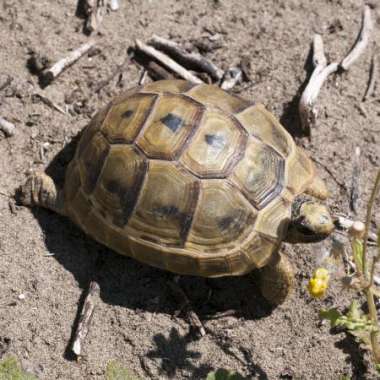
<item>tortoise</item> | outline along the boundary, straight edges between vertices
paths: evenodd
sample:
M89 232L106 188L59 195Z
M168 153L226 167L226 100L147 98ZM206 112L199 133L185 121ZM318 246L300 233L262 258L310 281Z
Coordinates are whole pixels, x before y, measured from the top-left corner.
M256 268L261 269L261 293L271 304L280 304L285 300L294 283L292 264L279 250L282 240L293 243L321 241L335 228L327 207L319 201L328 198L328 191L323 181L317 174L313 163L274 116L262 106L228 93L214 85L196 84L181 80L163 80L136 87L115 98L96 115L82 133L73 159L66 169L64 188L60 189L49 176L41 172L33 173L21 188L21 201L24 205L45 207L67 216L93 238L119 253L156 267L180 274L211 277L244 275Z

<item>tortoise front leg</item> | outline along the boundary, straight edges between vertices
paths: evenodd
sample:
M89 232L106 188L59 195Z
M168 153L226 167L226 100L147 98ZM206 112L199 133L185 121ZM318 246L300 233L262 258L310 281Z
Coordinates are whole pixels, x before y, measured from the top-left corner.
M64 209L64 201L63 190L58 188L51 177L42 172L33 172L27 179L24 185L21 186L18 191L18 199L24 206L40 206L51 210L63 215L65 214Z
M274 254L272 259L268 265L261 269L261 274L260 285L262 294L272 305L278 305L284 302L294 286L295 279L294 278L294 271L292 265L286 256L278 252Z

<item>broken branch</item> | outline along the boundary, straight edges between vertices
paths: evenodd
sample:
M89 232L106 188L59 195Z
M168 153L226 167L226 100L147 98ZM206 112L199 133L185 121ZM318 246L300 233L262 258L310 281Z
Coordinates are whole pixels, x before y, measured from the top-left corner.
M78 356L80 356L84 339L85 339L88 333L94 310L95 306L95 298L99 293L99 285L95 281L91 281L81 312L77 329L75 333L74 338L72 345L72 351Z
M14 135L15 131L15 125L12 123L6 120L0 116L0 130L4 133L6 137L10 137Z
M364 102L373 94L377 77L377 58L375 52L372 56L370 68L369 79L367 88L362 100L362 102Z
M119 1L117 0L110 0L110 5L109 5L111 10L113 11L117 11L118 10L120 6L119 5Z
M231 90L234 86L242 81L243 74L241 69L237 67L233 67L229 69L224 73L224 74L222 82L220 87L224 90Z
M96 42L93 40L82 45L78 48L72 51L69 55L62 59L57 62L49 68L45 69L41 74L40 78L44 85L47 85L60 75L63 71L73 64L78 60L91 49L95 46Z
M85 0L84 8L87 18L85 25L85 30L90 33L98 29L103 19L106 9L106 0Z
M191 73L172 59L170 57L154 48L145 44L136 38L135 44L137 49L149 56L158 61L164 66L169 69L180 77L194 83L198 84L203 83L200 79Z
M361 151L359 147L356 147L354 156L353 161L353 165L352 176L350 192L350 201L349 201L351 212L352 210L356 216L357 213L357 203L359 199L360 195L359 192L360 186L360 159Z
M362 23L360 31L356 41L350 52L347 55L340 64L340 66L343 70L347 70L360 56L363 52L368 44L373 27L371 16L371 10L369 5L365 5L363 10L362 19Z
M311 126L315 124L315 120L317 112L314 106L316 100L319 94L321 87L328 77L330 75L338 70L338 64L334 62L328 65L324 52L323 45L323 41L321 35L315 34L313 41L313 61L314 69L308 83L301 96L299 104L299 111L301 122L301 126L304 132L310 137L311 131Z
M218 81L222 80L223 75L223 71L211 62L198 53L189 53L185 51L176 43L163 38L156 35L153 35L152 39L151 39L148 44L164 52L169 55L173 58L178 62L188 69L207 73L213 80Z

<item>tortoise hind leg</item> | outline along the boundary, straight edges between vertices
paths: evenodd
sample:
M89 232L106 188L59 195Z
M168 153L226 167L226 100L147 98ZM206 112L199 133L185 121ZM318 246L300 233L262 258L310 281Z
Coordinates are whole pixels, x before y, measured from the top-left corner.
M271 304L278 305L284 302L294 286L294 273L292 265L287 258L287 257L279 253L276 253L268 265L261 269L260 285L262 294Z
M40 206L51 210L63 215L65 214L64 209L64 202L63 191L57 187L52 178L42 172L33 172L27 179L24 185L19 188L17 194L17 198L20 202L22 204L26 206Z

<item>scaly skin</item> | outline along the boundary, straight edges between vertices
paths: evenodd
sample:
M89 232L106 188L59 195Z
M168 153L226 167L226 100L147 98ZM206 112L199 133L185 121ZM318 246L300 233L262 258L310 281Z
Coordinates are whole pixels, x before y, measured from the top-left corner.
M19 202L26 206L40 206L49 209L62 215L65 215L64 209L63 196L62 191L58 189L52 178L42 172L33 172L27 179L24 185L21 186L17 194Z
M273 255L273 259L268 265L261 269L261 291L264 297L273 305L278 305L284 302L294 286L295 279L294 278L294 273L292 265L285 255L278 253Z

